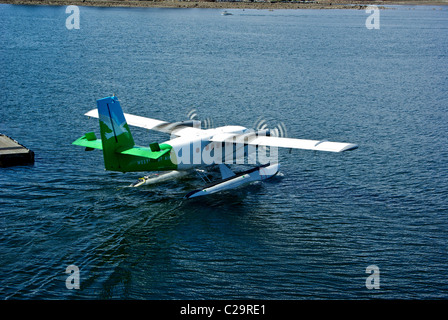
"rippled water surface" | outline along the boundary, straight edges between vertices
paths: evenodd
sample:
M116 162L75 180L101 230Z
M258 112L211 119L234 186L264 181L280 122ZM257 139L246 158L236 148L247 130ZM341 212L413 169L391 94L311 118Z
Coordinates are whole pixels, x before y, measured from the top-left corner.
M446 91L448 84L448 11L446 7L401 7L381 11L380 30L368 30L364 23L369 14L362 10L230 10L233 16L222 16L220 10L170 9L80 8L80 30L67 30L65 7L43 7L0 5L0 130L36 152L35 166L0 168L0 298L7 299L339 299L403 298L422 299L447 298L448 184L448 101ZM155 186L125 188L143 174L105 172L101 152L86 152L70 143L89 130L99 132L97 122L82 115L95 106L95 100L115 93L120 99L125 112L171 121L184 120L190 108L197 107L200 117L211 117L216 125L235 124L251 127L260 116L286 125L290 137L359 143L356 151L339 154L294 150L281 152L281 174L267 182L193 201L181 201L182 196L202 183L195 175ZM81 290L67 290L65 269L73 264L79 267ZM132 128L135 140L142 144L169 139L164 135ZM366 289L367 267L375 264L380 269L380 290Z

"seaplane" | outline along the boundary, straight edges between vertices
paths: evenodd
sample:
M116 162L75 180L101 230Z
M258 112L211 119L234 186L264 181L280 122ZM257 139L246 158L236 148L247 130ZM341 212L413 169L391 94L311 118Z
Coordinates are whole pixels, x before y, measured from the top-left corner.
M188 199L209 195L271 178L279 172L278 148L295 149L335 152L344 152L358 148L357 144L349 143L289 138L284 136L282 126L271 130L264 125L253 129L237 125L230 125L215 127L204 125L204 121L193 119L176 122L170 122L124 113L117 97L114 95L97 100L97 108L86 112L86 116L99 119L100 139L92 131L75 140L72 144L83 147L88 151L96 149L102 150L105 170L121 172L153 172L153 176L145 176L129 186L138 187L161 182L195 172L200 173L211 167L219 169L221 178L214 181L204 181L205 186L189 192L183 198ZM169 134L170 139L162 143L154 142L146 146L136 146L129 125ZM251 169L235 172L229 167L234 164L247 164L252 165Z

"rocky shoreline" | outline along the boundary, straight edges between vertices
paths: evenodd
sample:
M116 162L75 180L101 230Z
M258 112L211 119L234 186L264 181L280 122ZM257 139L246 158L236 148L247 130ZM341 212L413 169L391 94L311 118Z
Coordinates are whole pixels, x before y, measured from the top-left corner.
M185 1L173 0L139 1L117 0L0 0L0 3L23 5L60 5L64 6L69 5L111 7L151 7L174 8L206 8L229 9L329 9L365 9L367 5L376 5L383 9L385 5L448 5L448 0L430 1L415 1L385 0L381 1L332 0L298 1L277 1L255 2L244 1L236 2L216 2L200 0Z

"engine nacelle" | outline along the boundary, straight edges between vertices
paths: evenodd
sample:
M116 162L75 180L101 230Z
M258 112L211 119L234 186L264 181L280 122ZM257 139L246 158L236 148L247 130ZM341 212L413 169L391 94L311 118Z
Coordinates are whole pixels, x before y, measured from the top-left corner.
M183 121L171 123L172 126L175 127L181 126L197 128L201 128L201 121L199 120L187 120Z

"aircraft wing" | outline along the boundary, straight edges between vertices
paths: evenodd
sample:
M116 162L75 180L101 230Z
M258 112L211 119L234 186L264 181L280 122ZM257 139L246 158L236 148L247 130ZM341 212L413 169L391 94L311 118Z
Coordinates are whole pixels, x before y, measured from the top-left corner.
M189 135L195 136L202 131L202 129L188 126L184 125L180 122L172 123L154 119L135 115L124 113L125 118L128 125L136 126L150 130L154 130L160 132L171 134L178 136ZM98 118L98 109L93 109L88 112L84 115L95 118Z
M278 147L321 151L340 152L356 149L358 147L356 144L336 142L332 142L324 140L314 140L287 138L268 136L250 136L248 140L241 140L241 143L246 143L250 145ZM129 125L171 134L178 136L194 136L202 133L203 130L199 128L183 125L182 122L178 122L172 123L145 117L124 113L126 120ZM232 142L239 143L239 138L243 138L243 135L235 135L230 133L228 134L218 135L213 137L210 141L221 142ZM98 118L98 109L92 109L84 115L91 117Z
M324 140L320 141L316 140L299 139L265 136L259 136L248 143L252 145L267 146L301 149L321 151L340 152L352 150L358 148L358 145L350 143L336 142L332 142Z
M358 145L350 143L332 142L324 140L320 141L316 140L299 139L267 136L258 136L246 141L241 140L241 143L245 143L250 145L263 146L270 146L275 147L301 149L321 151L337 152L341 152L351 150L358 148ZM238 136L234 136L234 139L230 139L228 138L222 141L218 139L212 139L212 141L219 142L232 142L238 143Z

